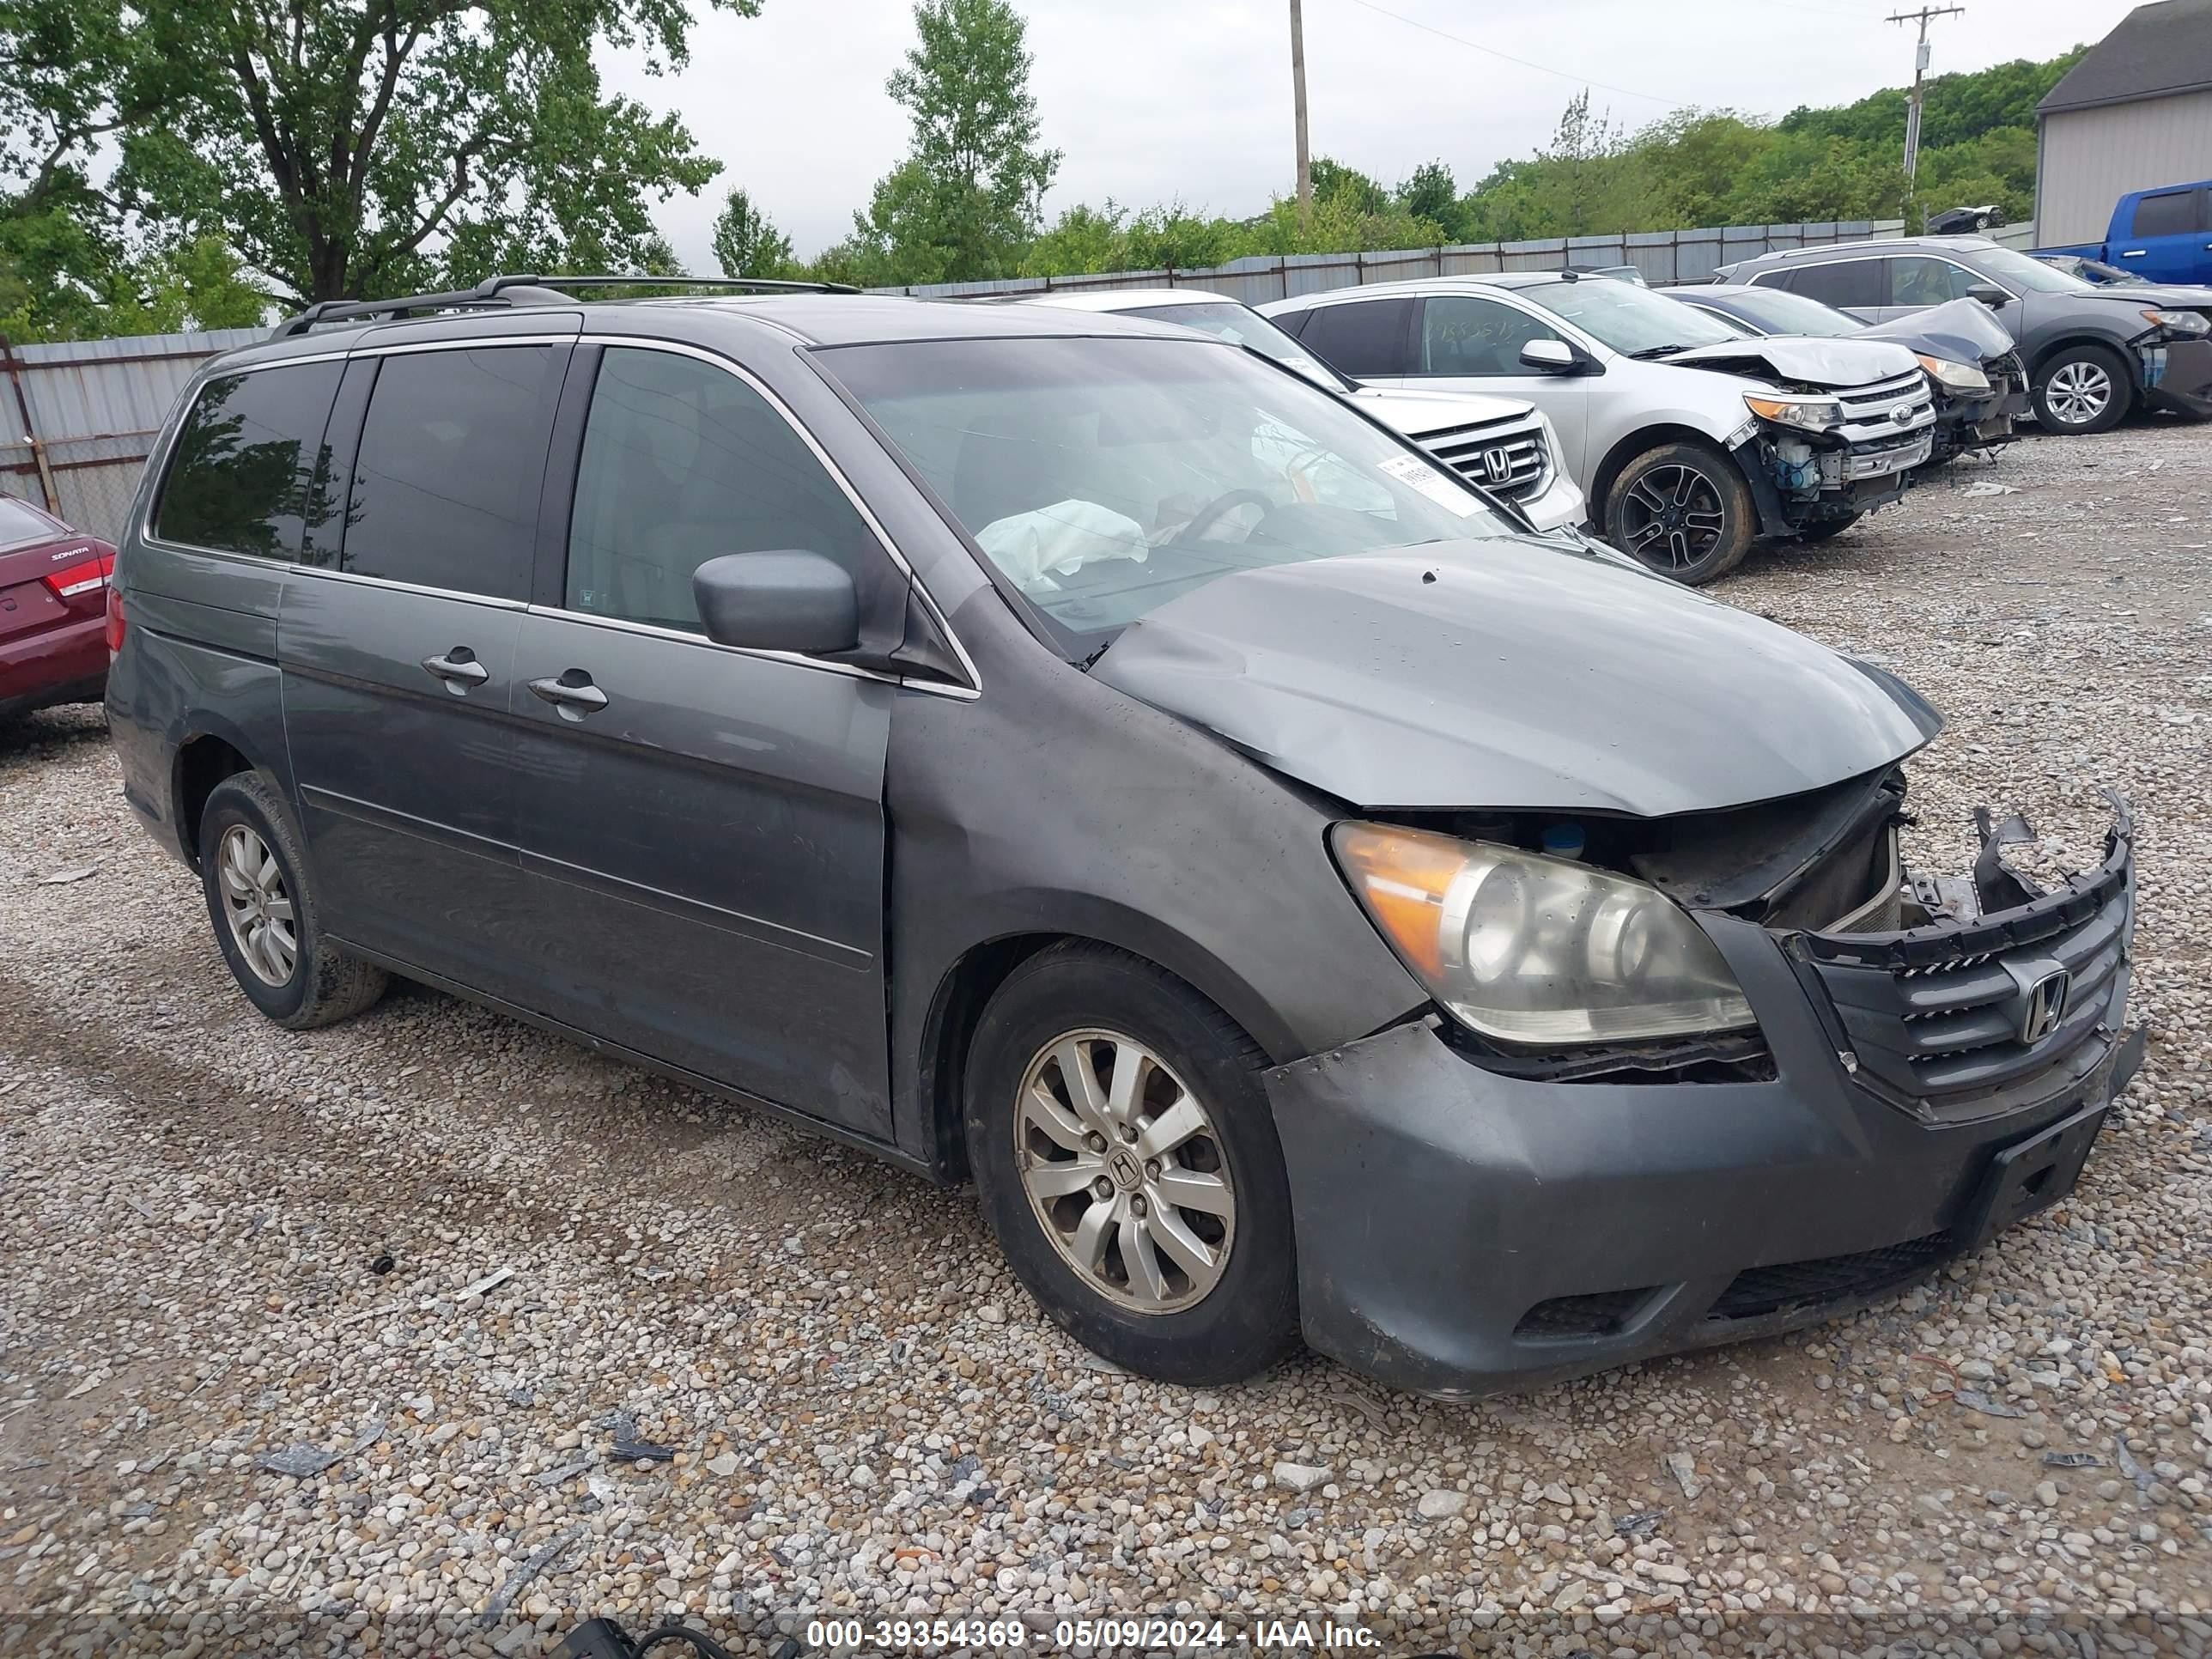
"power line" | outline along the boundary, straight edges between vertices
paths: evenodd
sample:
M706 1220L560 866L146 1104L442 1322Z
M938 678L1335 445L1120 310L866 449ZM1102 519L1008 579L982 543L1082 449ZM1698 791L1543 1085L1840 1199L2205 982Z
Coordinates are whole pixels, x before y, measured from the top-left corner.
M1572 82L1671 107L1678 107L1682 100L1660 97L1597 81L1589 76L1559 70L1507 53L1494 47L1450 33L1373 3L1373 0L1351 0L1355 4L1407 26L1521 67Z

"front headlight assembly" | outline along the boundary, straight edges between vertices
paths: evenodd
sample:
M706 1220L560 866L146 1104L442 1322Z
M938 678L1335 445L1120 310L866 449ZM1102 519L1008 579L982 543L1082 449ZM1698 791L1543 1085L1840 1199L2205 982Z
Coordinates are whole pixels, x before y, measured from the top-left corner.
M2212 331L2212 322L2200 313L2145 307L2141 313L2145 319L2154 325L2179 334L2198 335Z
M1685 911L1654 887L1600 869L1497 845L1371 823L1346 822L1331 830L1332 848L1358 900L1407 967L1453 1018L1487 1039L1524 1047L1647 1041L1746 1029L1757 1024L1750 1006L1716 946Z
M1844 423L1844 414L1840 402L1832 398L1790 395L1764 395L1746 393L1743 401L1753 415L1772 422L1817 432Z
M1947 391L1956 393L1988 392L1990 384L1985 371L1976 366L1923 353L1916 355L1923 368Z

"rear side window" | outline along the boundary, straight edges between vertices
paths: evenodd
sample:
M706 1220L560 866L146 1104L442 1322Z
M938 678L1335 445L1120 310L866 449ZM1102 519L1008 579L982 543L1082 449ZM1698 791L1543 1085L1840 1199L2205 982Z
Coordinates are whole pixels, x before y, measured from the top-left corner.
M565 347L493 346L393 354L381 362L360 437L339 564L347 572L434 588L515 599L526 598L541 484Z
M343 365L333 362L264 369L214 379L203 388L180 428L155 519L155 538L204 549L283 560L296 557L307 518L328 514L327 490L313 488L323 435Z
M1316 308L1299 337L1300 343L1345 374L1354 376L1399 376L1414 372L1408 359L1407 337L1414 301L1409 298L1338 303Z
M2133 235L2143 237L2191 234L2209 228L2204 210L2205 192L2192 189L2147 195L2137 202L2133 220Z
M568 610L689 631L701 631L690 580L701 563L725 554L782 550L808 550L830 557L851 572L864 592L881 550L857 511L788 423L756 390L728 370L687 356L652 349L610 348L595 383L579 468L569 544L565 601Z
M35 544L68 533L64 529L17 499L0 495L0 551Z
M1875 307L1886 304L1882 260L1865 258L1808 266L1791 271L1786 282L1790 289L1836 307Z

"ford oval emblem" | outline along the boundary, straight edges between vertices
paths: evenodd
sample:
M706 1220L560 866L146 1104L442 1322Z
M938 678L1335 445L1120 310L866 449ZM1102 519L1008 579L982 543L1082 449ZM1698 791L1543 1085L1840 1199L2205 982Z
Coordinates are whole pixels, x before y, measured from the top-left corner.
M1903 425L1911 419L1914 410L1914 405L1910 402L1896 404L1890 412L1890 417L1893 423Z

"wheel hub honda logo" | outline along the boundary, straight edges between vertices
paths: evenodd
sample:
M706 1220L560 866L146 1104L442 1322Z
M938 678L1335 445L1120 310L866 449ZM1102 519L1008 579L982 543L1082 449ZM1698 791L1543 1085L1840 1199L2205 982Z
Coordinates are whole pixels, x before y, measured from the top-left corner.
M2060 1023L2067 1008L2071 977L2066 969L2061 969L2045 974L2027 988L2019 1027L2021 1042L2030 1046L2045 1039Z
M1511 457L1503 447L1486 449L1482 455L1482 463L1487 481L1492 484L1502 484L1510 478L1512 469Z
M1125 1191L1133 1190L1141 1184L1144 1170L1141 1162L1127 1148L1118 1148L1107 1161L1107 1167L1109 1176L1117 1187Z

